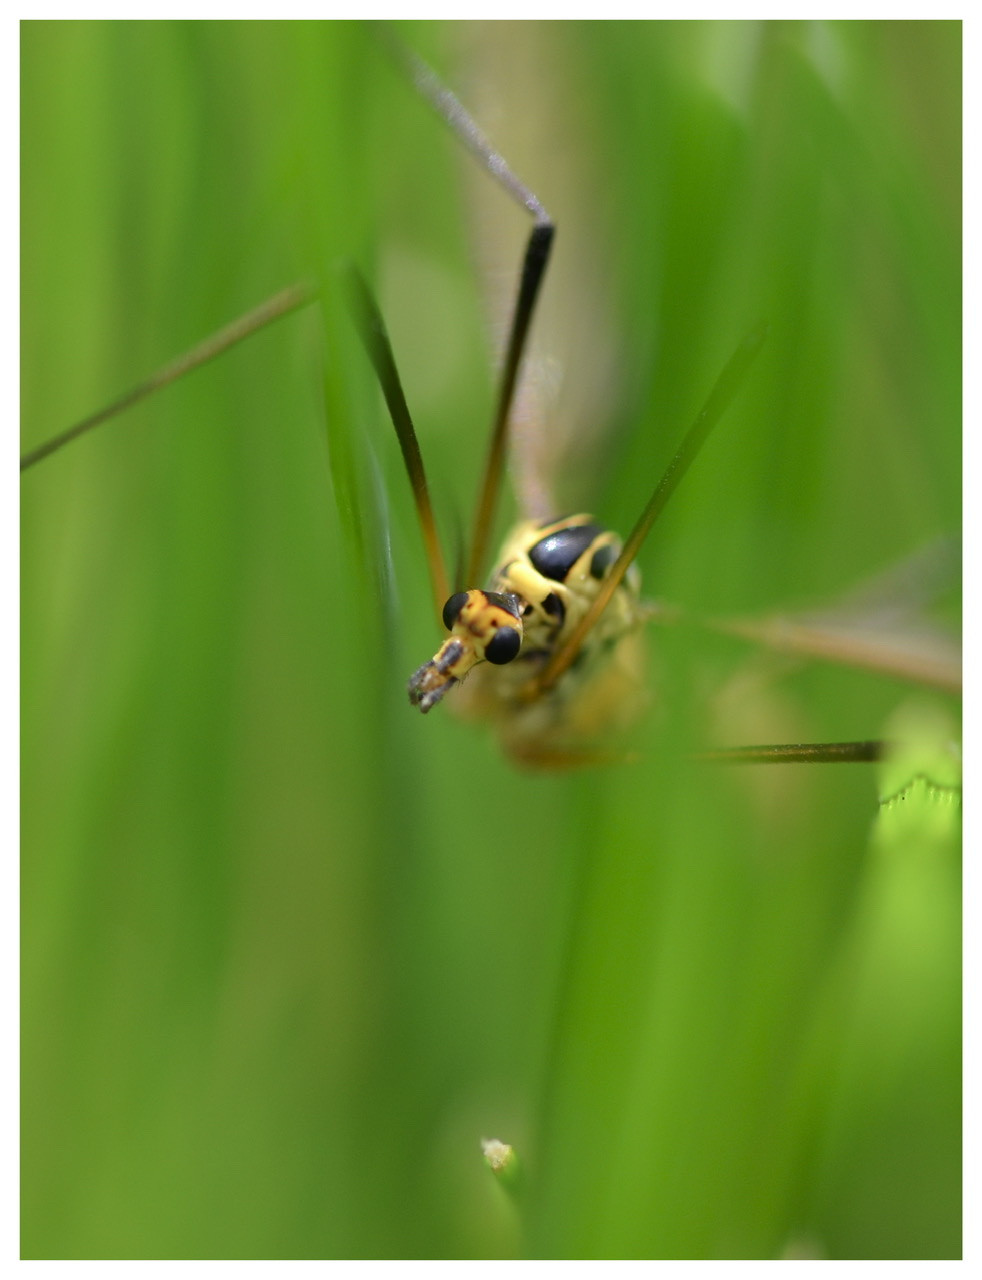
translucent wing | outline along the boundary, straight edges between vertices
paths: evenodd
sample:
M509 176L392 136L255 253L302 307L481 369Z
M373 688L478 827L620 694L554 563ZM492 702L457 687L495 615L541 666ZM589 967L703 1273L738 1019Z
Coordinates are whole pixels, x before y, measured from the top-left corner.
M806 658L815 658L874 671L954 693L961 691L962 657L960 638L952 628L931 615L936 604L959 582L961 563L960 544L954 539L940 539L858 586L832 605L804 611L775 613L759 618L729 619L712 624L717 628L751 640L771 650Z

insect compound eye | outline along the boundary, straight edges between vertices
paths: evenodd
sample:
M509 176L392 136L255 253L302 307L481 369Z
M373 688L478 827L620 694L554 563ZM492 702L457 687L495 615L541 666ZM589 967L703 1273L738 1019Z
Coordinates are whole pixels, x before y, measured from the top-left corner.
M457 592L448 599L443 608L442 615L443 623L448 631L452 629L463 608L468 601L469 592Z
M512 661L518 654L521 647L521 636L517 629L504 625L497 630L485 648L484 656L487 661L494 665L504 665Z

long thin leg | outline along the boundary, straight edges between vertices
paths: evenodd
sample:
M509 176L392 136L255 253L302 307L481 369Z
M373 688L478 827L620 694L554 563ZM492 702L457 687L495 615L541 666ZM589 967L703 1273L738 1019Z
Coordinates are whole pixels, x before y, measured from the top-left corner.
M883 758L889 744L882 740L852 742L805 744L780 744L717 749L698 753L691 757L696 762L735 764L768 764L863 763L877 762ZM583 748L551 747L514 752L514 758L527 767L553 770L608 766L640 763L642 758L637 752Z
M523 265L520 287L513 318L505 363L503 369L472 536L466 582L478 582L483 571L499 493L507 444L509 414L520 364L535 304L546 267L554 232L552 224L541 224L534 228L529 240Z
M727 748L698 753L694 758L699 761L742 764L783 763L853 763L874 762L882 759L888 744L880 739L853 742L804 744L781 744Z
M425 545L437 618L441 617L444 604L450 595L449 582L418 442L393 355L390 341L378 306L362 276L353 267L348 274L353 313L358 330L379 381L400 446L414 498Z
M736 394L766 336L766 326L760 324L746 336L720 375L707 400L687 432L642 514L627 539L619 556L604 579L601 589L575 629L534 680L530 681L525 695L530 702L550 689L573 662L584 640L609 602L676 487L703 446L710 433Z
M158 370L144 381L102 409L22 455L20 465L22 472L74 440L196 368L213 359L244 339L282 317L313 302L317 296L317 289L309 283L301 282L284 289Z
M524 255L518 294L512 319L474 522L465 580L466 586L478 585L484 568L502 477L507 441L509 416L517 378L537 298L541 288L555 232L554 223L539 199L513 172L454 94L439 81L433 70L399 41L386 26L380 30L384 41L415 86L461 142L515 201L531 213L535 221Z

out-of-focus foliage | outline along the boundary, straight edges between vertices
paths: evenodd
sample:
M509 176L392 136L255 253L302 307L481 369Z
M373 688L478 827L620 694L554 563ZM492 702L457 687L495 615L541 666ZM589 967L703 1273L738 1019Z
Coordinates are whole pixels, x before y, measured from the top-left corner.
M369 29L341 24L27 23L23 29L23 401L25 445L58 431L294 278L322 282L324 306L281 323L25 476L23 491L23 1252L29 1257L778 1257L954 1257L960 1252L960 1065L957 813L947 777L914 781L925 822L878 814L876 772L868 766L714 769L687 761L704 744L877 737L911 690L877 674L771 658L690 625L651 628L654 699L634 765L555 776L517 775L486 736L440 709L424 721L405 705L404 676L434 649L425 566L391 431L338 299L336 263L355 257L379 288L448 534L473 493L492 396L470 232L475 190L508 246L490 268L511 286L528 223L470 163L388 63ZM828 601L960 525L960 28L957 23L725 24L408 25L402 34L502 130L510 94L519 133L544 139L519 165L560 224L547 291L571 300L543 326L564 369L562 398L610 430L561 488L626 532L726 357L753 321L766 317L771 335L751 379L641 554L647 590L698 617ZM517 1210L484 1165L481 1138L513 1143L524 1171ZM510 71L533 45L549 108L510 90ZM591 345L612 351L610 384L576 387ZM580 177L575 200L546 174L557 159Z

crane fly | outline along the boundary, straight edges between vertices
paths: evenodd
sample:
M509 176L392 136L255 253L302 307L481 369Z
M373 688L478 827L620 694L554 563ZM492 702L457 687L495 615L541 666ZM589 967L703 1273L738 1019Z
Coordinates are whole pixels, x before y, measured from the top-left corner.
M535 193L518 178L459 101L415 55L392 38L389 46L410 80L494 181L534 219L522 264L463 577L452 585L432 508L421 452L381 311L359 272L350 270L349 289L355 323L379 381L400 444L420 524L436 612L447 635L434 655L416 670L409 682L409 703L426 715L453 689L453 703L465 716L490 721L512 758L529 765L562 766L621 758L599 747L608 730L629 724L646 702L642 630L654 609L643 600L636 558L655 521L744 381L764 339L766 326L760 323L744 336L682 441L629 536L623 541L588 512L526 516L506 538L485 586L470 585L482 580L505 470L511 416L536 307L550 257L556 225ZM165 366L125 395L22 456L22 471L281 318L316 302L317 289L301 282L282 291ZM715 759L748 762L846 762L878 759L884 744L874 741L745 746L706 753Z
M477 339L467 368L432 317L471 315L459 209L429 181L456 146L439 125L356 29L247 24L28 26L25 77L25 449L158 366L159 370L24 473L25 1254L29 1256L261 1256L287 1246L300 1256L427 1255L487 1250L465 1164L479 1132L528 1144L537 1182L529 1219L535 1256L761 1256L807 1222L835 1256L901 1256L882 1203L918 1238L958 1159L936 1106L957 1092L957 1057L937 1030L954 988L929 942L953 938L930 887L950 860L924 856L887 902L873 890L906 860L869 854L871 771L714 769L690 762L705 746L861 737L903 697L878 645L851 645L856 667L808 661L834 639L827 619L787 615L781 656L774 601L831 598L953 524L945 487L952 405L938 376L952 348L943 235L906 275L891 256L894 233L938 228L916 200L876 203L878 148L851 150L843 122L883 127L874 88L809 74L809 27L746 27L761 48L753 111L726 113L706 56L680 96L662 93L705 29L608 23L586 29L568 100L616 108L603 143L560 110L547 116L582 166L602 156L614 237L571 252L572 209L467 85L460 94L557 221L554 261L528 327L540 340L555 291L595 260L625 311L566 305L566 313L623 353L615 379L600 388L604 460L554 472L564 491L516 503L534 527L488 517L457 565L440 468L463 481L497 401ZM357 332L385 316L426 459L446 582L423 552L389 421L377 423L385 480L359 508L325 423L356 453L384 408ZM665 469L734 351L740 353L718 426L576 653L562 631L610 577ZM518 573L529 605L516 658L480 663L432 700L428 668L455 625L470 625L472 592L509 596ZM360 265L382 305L355 285L356 327L326 269L343 255ZM628 745L642 762L585 785L558 767L624 760ZM397 275L408 248L435 268L414 291ZM466 163L491 213L508 204L479 163ZM522 765L557 766L556 776L526 776L496 759L495 736ZM890 786L893 818L906 818L909 763ZM390 528L399 608L381 586ZM869 58L889 68L882 37L856 26ZM387 209L375 261L363 241L376 209ZM491 736L445 723L455 709L482 719ZM851 1006L857 955L866 954L865 1001ZM432 369L458 382L433 412ZM141 396L140 429L107 420ZM830 249L829 214L858 234ZM757 315L771 323L758 357L749 358ZM508 247L507 300L513 308L518 247ZM723 616L733 636L685 621ZM883 604L922 579L905 571ZM590 599L563 598L570 571ZM648 617L649 594L680 608ZM751 723L724 704L744 692ZM34 182L57 143L65 160ZM551 48L573 28L539 28ZM851 358L873 333L875 360ZM161 76L148 46L173 57Z
M576 745L595 738L612 721L625 720L644 699L639 633L648 612L640 599L640 578L633 561L666 501L699 450L760 346L763 329L750 333L727 366L625 544L588 514L522 521L505 539L489 589L467 588L447 594L448 577L437 535L419 450L380 313L363 283L354 277L354 306L362 336L384 391L403 450L427 549L433 591L448 638L409 680L409 702L425 714L473 672L464 690L467 714L492 720L512 754L531 763L577 763ZM536 215L538 221L529 240L467 567L470 579L479 575L500 480L509 407L537 294L545 271L554 228L536 198L508 174L511 189ZM450 118L478 142L478 153L489 160L493 153L454 99ZM414 60L418 84L431 84L430 73ZM868 743L855 758L872 758Z
M562 766L602 760L595 743L610 726L627 724L644 704L643 656L639 633L652 609L641 601L636 556L665 505L738 390L764 339L766 326L759 323L741 342L678 448L626 542L585 513L523 519L504 540L488 588L473 586L484 570L487 546L503 478L510 416L538 297L548 267L556 226L540 199L514 172L461 103L420 59L393 39L390 47L409 78L476 160L532 219L500 375L484 472L477 499L464 581L451 592L419 446L381 312L360 275L352 275L352 307L362 340L377 375L402 451L423 536L435 605L448 637L409 680L409 702L425 714L466 681L455 697L465 715L490 721L513 758L532 765ZM876 741L770 745L713 752L714 758L765 762L859 762L879 759L883 744Z

